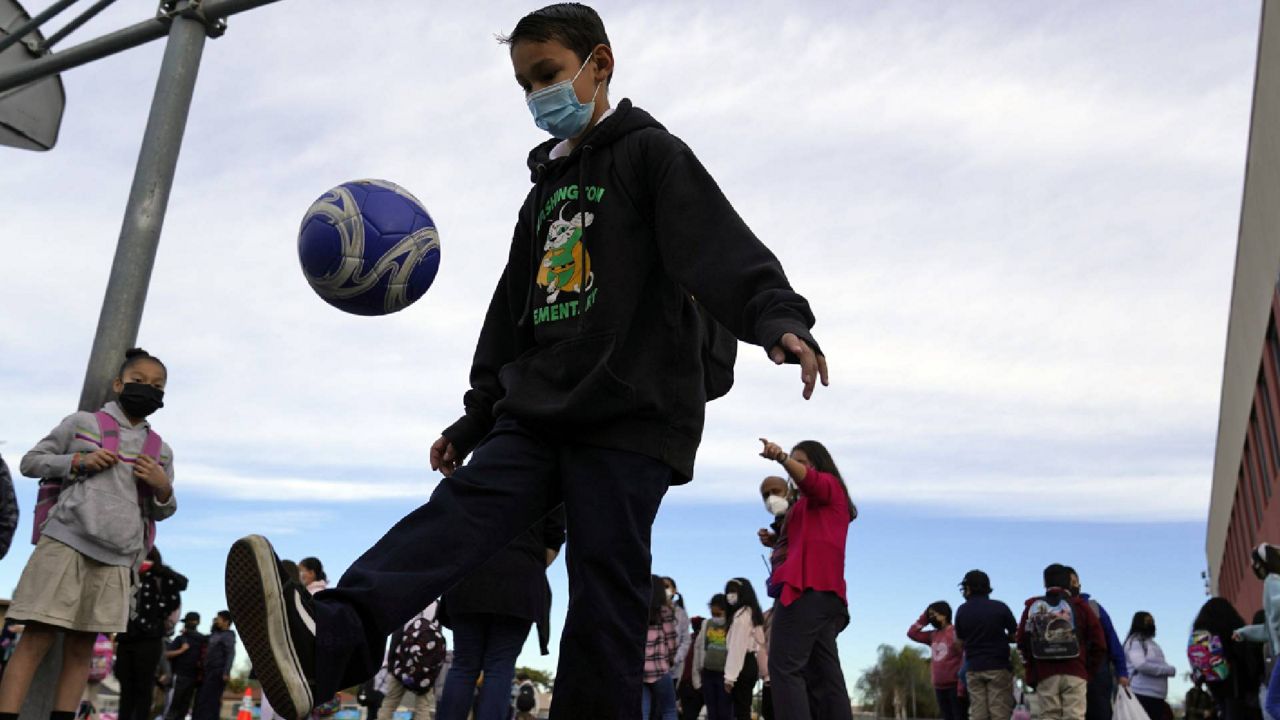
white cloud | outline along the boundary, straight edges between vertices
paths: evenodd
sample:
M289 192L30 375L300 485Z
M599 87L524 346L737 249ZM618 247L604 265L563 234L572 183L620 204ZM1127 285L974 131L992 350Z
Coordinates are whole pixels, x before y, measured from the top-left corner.
M613 96L630 95L692 145L749 222L785 262L794 284L813 302L835 383L803 405L794 368L775 369L756 348L742 348L737 391L711 406L699 482L672 495L676 502L743 499L736 476L761 474L751 458L756 436L827 441L866 500L999 516L1037 497L1053 516L1092 517L1102 496L1110 519L1199 518L1205 502L1249 105L1254 27L1219 8L1053 9L816 3L783 11L774 3L722 7L603 4L620 62ZM177 451L180 479L192 491L283 502L411 498L435 482L425 467L427 447L460 410L473 343L527 183L524 154L538 139L493 32L509 29L526 6L442 7L384 2L377 13L354 13L334 0L300 14L286 2L233 19L228 35L208 45L140 341L170 363L169 405L156 421ZM0 191L6 199L0 296L0 433L11 456L37 440L76 400L158 62L156 45L67 73L68 111L60 148L42 156L4 151ZM314 298L297 268L293 239L304 208L332 183L365 175L393 179L422 197L441 228L444 265L429 296L397 317L347 318ZM1049 448L1069 471L1047 473L1020 447ZM115 8L96 27L135 18L132 8Z

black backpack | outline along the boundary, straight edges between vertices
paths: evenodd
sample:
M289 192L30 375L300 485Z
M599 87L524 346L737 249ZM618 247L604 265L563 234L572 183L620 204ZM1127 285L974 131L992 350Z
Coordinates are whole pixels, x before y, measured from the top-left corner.
M737 348L737 338L724 326L701 307L696 298L690 295L689 299L699 320L700 351L706 400L711 401L726 395L733 387ZM637 151L631 147L634 132L614 143L616 149L614 153L616 177L623 193L649 226L653 229L652 201L637 183L632 154Z
M531 684L522 684L519 689L516 701L516 708L519 712L526 713L531 712L536 705L536 697L534 689Z

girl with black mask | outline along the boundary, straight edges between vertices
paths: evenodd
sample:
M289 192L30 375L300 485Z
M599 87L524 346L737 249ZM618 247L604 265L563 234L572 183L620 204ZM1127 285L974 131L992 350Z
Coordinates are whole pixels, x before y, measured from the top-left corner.
M1173 720L1172 710L1166 701L1168 679L1176 674L1176 669L1166 661L1162 649L1155 641L1156 628L1154 619L1149 612L1140 611L1134 615L1129 633L1124 645L1130 680L1130 687L1151 720Z
M26 630L0 684L0 720L16 720L37 669L59 632L63 634L62 668L54 695L51 720L72 720L79 705L88 675L94 643L99 633L125 633L129 625L132 586L154 538L152 522L167 518L176 511L171 449L153 432L147 418L162 406L168 371L162 362L141 349L129 350L112 387L119 400L106 403L99 413L79 411L66 418L21 459L22 474L42 480L41 498L48 504L36 508L35 547L18 583L8 617L26 622Z

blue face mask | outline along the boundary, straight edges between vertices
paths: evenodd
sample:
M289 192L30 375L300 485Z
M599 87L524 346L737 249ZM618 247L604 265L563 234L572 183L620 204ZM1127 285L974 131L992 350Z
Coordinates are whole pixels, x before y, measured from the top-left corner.
M600 89L598 84L590 102L580 103L572 85L592 58L588 57L573 78L549 86L527 95L526 100L537 127L562 140L576 137L588 126L594 110L595 94Z

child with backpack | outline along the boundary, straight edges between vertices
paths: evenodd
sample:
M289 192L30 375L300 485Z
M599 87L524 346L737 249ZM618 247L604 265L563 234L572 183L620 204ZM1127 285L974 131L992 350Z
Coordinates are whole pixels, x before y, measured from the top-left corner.
M413 720L429 720L435 699L433 693L448 651L437 614L440 604L433 602L410 620L392 636L386 662L387 675L382 705L377 717L381 720L390 720L407 692L416 698Z
M1206 686L1216 705L1218 717L1222 720L1260 720L1261 713L1256 690L1263 677L1263 662L1261 648L1257 645L1236 641L1233 635L1246 625L1244 620L1229 601L1220 597L1212 597L1202 606L1193 623L1187 652L1192 671L1193 680Z
M519 672L516 677L517 685L514 703L515 713L515 720L535 720L539 709L536 687L529 675L524 672Z
M1086 600L1070 592L1071 570L1056 563L1045 568L1043 575L1046 594L1028 599L1017 630L1016 641L1025 663L1026 681L1035 688L1042 720L1084 720L1087 708L1087 681L1107 657L1107 645L1101 622Z
M828 380L825 359L810 331L815 319L806 299L792 289L779 260L752 232L690 148L628 99L611 106L608 88L616 63L603 22L593 9L577 3L561 3L525 15L504 42L534 123L554 137L534 148L527 159L533 185L524 203L476 345L464 413L431 447L431 466L446 475L427 503L396 524L342 576L336 588L311 598L280 580L273 549L265 538L250 535L234 544L228 556L228 599L243 624L245 643L274 706L298 717L320 697L362 682L377 670L385 636L563 502L571 529L568 573L571 602L562 634L552 719L634 717L640 708L651 569L651 532L660 503L670 487L691 481L708 401L728 390L724 371L733 364L734 338L762 347L774 362L799 364L804 399Z
M128 350L112 388L119 399L107 403L98 413L78 412L69 416L22 458L20 469L25 476L41 479L46 500L56 493L56 500L36 509L35 548L21 576L7 617L25 621L26 630L0 685L0 720L16 720L36 671L59 631L63 633L63 668L56 687L51 720L72 720L80 703L98 634L126 631L129 621L133 579L154 537L152 522L167 518L176 511L171 450L153 431L146 418L161 407L168 374L163 362L140 349Z

